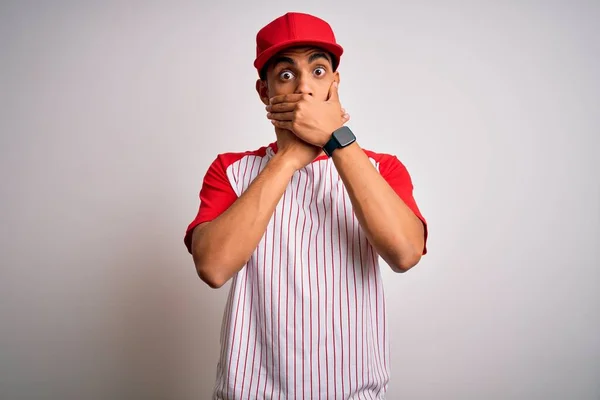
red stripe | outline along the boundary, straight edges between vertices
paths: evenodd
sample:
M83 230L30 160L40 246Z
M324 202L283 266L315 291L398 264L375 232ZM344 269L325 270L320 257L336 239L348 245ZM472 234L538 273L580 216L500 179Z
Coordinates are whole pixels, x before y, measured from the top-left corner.
M370 326L372 334L373 348L372 354L374 358L372 361L374 365L375 372L377 373L377 380L374 380L374 389L380 386L383 379L383 374L381 368L381 361L379 355L379 337L378 332L373 333L374 327L377 331L378 321L378 310L377 306L378 300L377 275L376 276L375 262L376 256L372 247L373 246L369 246L369 252L371 253L371 257L373 261L369 263L369 267L372 267L374 282L373 286L375 290L375 320L374 322L371 314L371 322ZM368 272L369 276L369 296L370 308L372 311L371 288L370 278L372 272ZM375 344L374 340L377 340L377 345ZM376 396L378 396L377 392Z
M254 327L255 333L255 338L253 356L250 370L251 372L248 393L250 399L252 388L253 388L252 384L254 379L255 371L256 373L255 362L256 352L259 334L261 334L261 330L259 327L261 313L260 315L260 308L259 310L261 299L260 292L260 283L259 274L261 265L258 261L260 253L260 246L257 246L256 255L255 282L256 286L255 291L259 305L256 310L257 316L257 320ZM261 172L263 168L264 158L262 158L256 176ZM259 367L258 371L260 377L260 371L262 360L262 358L259 362ZM262 344L261 346L261 356L262 354ZM263 343L262 340L262 334L261 337L261 343ZM266 246L266 241L262 240L265 242L265 248ZM256 177L253 174L252 178ZM263 266L264 269L264 263Z
M251 373L250 376L250 380L248 388L249 398L251 395L252 385L254 377L255 370L255 363L256 351L258 339L260 332L258 325L258 320L260 316L260 311L257 307L256 311L257 315L257 320L253 327L255 332L254 339L254 347L252 360L250 369ZM255 285L256 285L253 289L253 293L256 293L257 298L257 302L260 303L259 277L258 275L259 271L258 262L256 262L254 272L255 270ZM251 307L251 316L250 321L252 321L252 315L256 312ZM242 395L243 391L244 383L242 383ZM257 250L256 256L258 259L258 248ZM244 365L244 372L246 369L246 365Z
M247 361L249 351L250 335L252 325L253 307L254 292L252 289L251 293L248 325L247 329L248 329L246 341L246 349L243 369L243 373L242 384L240 394L240 398L244 397L243 396L245 381ZM246 267L246 275L248 276L252 270L251 265L253 266L255 271L257 270L257 266L255 262L256 253L250 258L250 259ZM258 157L253 157L253 161L250 170L250 177L254 176L253 174L255 163ZM245 185L249 186L249 183L246 184L246 173L244 174L243 180ZM242 327L243 327L245 311L242 317ZM240 356L238 352L238 365ZM237 378L237 365L236 367L236 380ZM255 348L256 346L256 339L255 341ZM253 283L250 285L253 286ZM240 341L241 344L241 338Z
M230 329L232 307L235 290L237 287L237 279L234 278L232 284L225 309L224 320L224 328L221 335L221 353L219 365L220 370L219 372L219 376L217 380L217 384L221 384L221 387L217 389L222 392L225 388L224 383L228 381L228 377L225 373L227 356L226 358L226 352L229 348L230 343L228 341Z
M336 187L336 203L335 201L336 209L337 225L338 231L337 236L338 240L338 258L339 262L334 266L333 270L339 269L338 289L339 295L339 319L341 356L340 360L341 380L342 391L341 392L342 397L345 397L344 362L344 338L341 330L343 322L342 305L342 248L341 244L342 240L341 233L341 222L339 202L339 189L336 184L335 186L332 179L331 186L332 184L331 191L333 194L333 188ZM335 323L335 317L334 319L334 325Z
M265 368L266 368L268 353L268 349L269 348L265 349L266 339L267 325L266 308L266 295L265 291L266 281L266 264L267 244L268 240L267 237L268 229L268 225L264 237L264 250L263 255L264 257L262 265L263 271L263 291L259 291L263 296L263 309L264 329L261 329L261 355L260 359L256 390L256 394L255 397L258 398L258 393L260 386L260 380L262 367L263 353L264 350L265 364ZM263 391L263 398L266 390L266 383L268 379L265 373L265 388ZM274 232L274 226L275 220L273 215L273 226L272 228Z
M347 320L348 336L349 343L348 344L349 353L351 352L352 339L352 335L350 327L351 312L349 290L349 280L348 276L349 260L354 257L353 248L354 250L354 242L353 244L354 236L352 231L352 240L349 242L348 224L345 192L343 198L344 222L345 226L347 250L346 255L346 265L345 269L346 273L346 288L347 310L348 316ZM350 354L349 354L348 361L349 393L352 393L352 377L351 373L352 367ZM355 294L356 292L356 287L355 278L354 276ZM350 257L349 253L350 249L352 252ZM354 262L352 262L353 268L354 273Z
M324 217L323 240L323 266L325 289L325 299L324 303L325 315L325 322L324 326L325 332L325 351L326 355L325 359L326 367L326 392L329 397L329 373L328 364L329 366L328 348L327 321L328 321L327 314L328 316L327 310L328 310L327 306L328 298L327 294L328 290L327 279L327 275L326 266L327 268L325 249L326 243L325 239L326 235L324 234L326 225L327 217L327 209L324 205ZM320 180L323 181L323 178Z
M310 256L311 252L310 243L310 239L312 235L313 220L312 219L312 207L309 206L308 210L310 221L309 236L308 234L309 239L307 251L307 272L308 278L309 300L309 316L310 348L309 357L310 361L309 368L311 388L311 399L312 397L313 373L312 368L312 353L313 349L312 330L312 296L311 273ZM302 398L305 399L305 362L303 358L302 385ZM304 332L304 300L302 303L302 348L305 349ZM312 168L313 175L311 196L309 198L311 202L314 202L314 168ZM304 299L304 285L302 282L302 299ZM305 192L309 179L307 173ZM304 226L303 229L302 242L303 244L304 233ZM306 214L305 216L304 223L306 223ZM304 199L303 201L303 209L304 207ZM302 265L302 269L304 272L304 268ZM303 245L300 247L304 248Z
M289 351L288 347L289 315L289 295L288 297L289 289L289 269L286 268L286 327L285 331L286 333L286 355L285 359L286 367L286 385L285 392L288 396L290 392L289 385ZM294 341L294 381L296 372L295 367L296 343L296 336L295 332L296 322L296 295L295 291L296 285L296 245L297 241L293 239L294 245L294 258L293 262L294 278L294 294L293 298L294 304L294 323L293 327ZM290 198L290 208L288 224L288 231L286 243L289 249L290 241L290 233L292 213L294 201L298 192L300 181L300 173L297 173L293 179L297 179L297 185L295 193L292 191ZM296 237L299 214L298 206L296 205L297 216L296 217L294 233L294 237ZM286 257L286 265L289 258L290 257ZM294 388L294 394L295 392L295 386Z
M300 259L301 279L301 323L302 357L302 369L301 382L304 382L305 365L304 361L304 280L304 267L303 263L304 237L304 231L306 222L305 201L308 183L308 176L305 170L306 177L303 194L302 207L298 212L296 222L296 230L298 223L298 218L301 210L303 213L303 219L301 239L300 244L301 255ZM294 253L294 328L296 325L296 318L297 314L296 307L296 250ZM294 334L294 398L296 398L296 394L297 384L296 380L297 376L296 367L297 363L296 358L297 345L296 340L296 334ZM302 398L304 398L304 383L302 386ZM299 186L300 180L299 178L298 184Z
M282 263L283 245L282 241L283 235L283 222L280 225L280 230L279 239L280 243L279 254L279 264L278 287L278 294L277 317L277 340L278 364L278 382L279 386L278 387L279 391L278 394L280 398L281 394L281 348L280 344L281 332L281 324L280 320L281 314L281 281ZM282 220L285 213L285 205L287 190L283 193ZM271 397L274 390L274 386L273 384L272 392ZM273 343L273 347L276 345Z
M241 298L243 297L242 292L240 291L237 304L236 309L234 324L232 335L232 341L230 345L229 355L228 370L227 395L229 398L229 391L230 387L229 383L229 379L231 376L232 361L232 357L234 352L235 344L235 333L237 329L237 323L239 312ZM244 296L245 294L245 288L247 281L247 274L244 274ZM235 385L235 381L237 378L237 369L234 378L234 387ZM241 347L241 342L240 345Z
M386 348L387 348L386 333L387 322L386 321L386 305L385 298L382 293L381 299L382 303L382 311L383 319L382 317L383 323L382 321L383 341L383 348L382 350L384 351L383 355L385 371L388 372L387 355L388 354Z
M371 252L373 259L373 264L372 262L374 280L375 294L375 308L376 314L375 325L377 340L377 348L375 354L377 358L377 365L380 379L379 384L379 389L375 396L378 396L383 387L383 383L385 379L385 375L383 370L380 349L381 349L379 329L380 325L379 314L379 309L378 304L379 302L377 265L377 257L372 248Z
M275 249L274 249L276 221L277 211L277 207L273 216L273 231L271 247L272 249L271 262L271 266L270 270L271 274L271 292L270 301L272 305L273 291L273 279L274 261ZM264 392L266 392L266 387L269 380L270 373L274 370L274 345L275 344L271 343L271 369L266 375ZM273 317L271 313L271 334L271 338L273 338ZM270 396L272 399L273 386L272 384L272 391ZM266 314L266 301L265 303L265 316ZM267 397L264 395L267 393L263 393L263 397ZM267 354L267 360L268 358L268 352Z
M251 264L247 264L245 273L244 296L244 300L242 308L242 319L240 329L239 345L238 347L239 349L236 364L234 383L234 388L237 388L238 370L239 366L240 356L242 352L242 348L244 332L243 331L246 307L245 308L247 290L248 284L248 276L250 272L247 267ZM248 338L245 343L246 349L245 353L247 359L250 328L250 324L248 324ZM250 317L252 316L252 311L250 308ZM242 392L240 398L243 393L243 382L242 385ZM244 365L244 377L245 375L245 363ZM252 295L251 300L250 307L252 303Z
M374 341L372 328L373 320L372 312L371 291L370 279L369 260L370 245L368 243L366 247L367 258L365 267L366 271L367 303L368 302L367 308L368 314L367 324L362 328L367 337L367 358L368 366L367 364L369 380L368 378L369 385L367 386L370 390L374 390L376 386L377 377L375 377L376 371L373 358L374 348L373 341Z
M374 352L374 347L373 328L372 330L373 323L370 279L371 273L369 269L370 263L370 258L369 254L371 249L371 245L367 245L367 257L366 266L367 282L366 280L368 295L367 299L368 301L368 307L369 315L368 313L369 320L367 321L368 325L364 327L364 332L367 333L367 338L370 338L371 341L367 340L367 347L369 366L368 373L369 371L369 388L375 391L377 383L377 377L371 375L371 371L375 374L378 372L376 368L375 362L373 358Z
M331 213L330 220L330 246L332 279L332 296L331 300L332 308L332 316L331 320L333 349L334 352L333 363L334 397L334 399L337 399L337 351L335 340L335 308L334 304L335 298L335 263L334 258L333 235L333 205L334 207L333 198L333 185L332 172L333 168L329 167L330 177L330 186L328 187L330 195L330 209Z
M358 328L357 330L358 322L358 306L357 302L358 296L358 292L356 280L355 249L354 250L355 240L354 236L355 232L355 220L353 215L352 220L352 265L354 288L354 299L355 318L354 322L355 346L355 362L356 366L355 371L355 382L358 389Z
M363 258L362 250L363 248L363 242L361 239L361 231L360 226L358 230L359 254L359 258L361 261L361 265L362 277L361 284L362 288L361 305L361 320L362 318L361 327L361 332L362 344L361 348L362 372L362 382L361 386L365 386L366 382L370 381L370 374L368 369L367 372L367 376L365 379L365 359L366 337L365 323L364 320L366 307L365 309L365 261Z
M318 195L314 197L314 193L316 180L314 173L314 164L312 165L313 179L313 192L312 201L315 202L317 215L317 227L315 237L315 267L317 290L317 340L318 352L317 356L318 372L318 393L320 396L321 388L321 381L320 336L321 327L320 320L321 322L320 311L321 310L320 303L320 289L318 273L319 269L318 237L320 228L319 200ZM312 320L313 322L312 313L312 300L310 303L310 313L311 317L310 322L311 344L310 364L312 368L313 362L312 358L313 356L313 343L312 339L313 335ZM313 397L313 375L311 371L311 400ZM310 289L309 295L312 299L312 285L308 284ZM319 172L319 181L321 175ZM311 215L311 223L312 221L312 213ZM309 279L310 281L310 274Z

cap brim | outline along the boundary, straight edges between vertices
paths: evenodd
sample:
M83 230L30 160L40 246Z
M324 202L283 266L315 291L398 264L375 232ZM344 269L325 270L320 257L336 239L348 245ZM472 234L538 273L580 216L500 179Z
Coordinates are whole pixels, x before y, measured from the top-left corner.
M343 50L342 46L328 42L299 40L291 40L289 41L283 42L264 51L254 60L254 67L260 72L270 59L278 53L288 48L300 46L312 46L321 48L333 54L337 58L338 64L344 50Z

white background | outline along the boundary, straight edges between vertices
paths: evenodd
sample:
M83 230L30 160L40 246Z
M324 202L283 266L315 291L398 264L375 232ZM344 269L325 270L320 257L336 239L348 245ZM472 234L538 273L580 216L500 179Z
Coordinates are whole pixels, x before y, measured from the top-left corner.
M254 87L257 72L252 69L257 29L287 11L310 12L329 21L346 51L341 64L341 100L352 116L349 123L364 148L396 154L407 166L415 184L415 196L430 225L429 254L411 271L397 276L383 264L391 333L392 373L388 399L600 399L600 163L598 156L600 125L600 4L592 1L404 2L381 1L328 3L210 2L3 1L0 10L0 399L207 399L214 383L221 318L228 287L212 291L198 279L182 241L185 229L197 212L199 187L207 167L219 152L253 150L275 139Z

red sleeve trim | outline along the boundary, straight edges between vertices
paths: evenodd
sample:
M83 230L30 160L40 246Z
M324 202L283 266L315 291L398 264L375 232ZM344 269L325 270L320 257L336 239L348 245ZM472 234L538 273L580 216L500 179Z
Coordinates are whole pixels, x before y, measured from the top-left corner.
M375 160L379 166L379 172L386 181L404 202L423 223L424 231L424 247L422 251L422 255L427 254L427 247L428 229L427 222L420 210L413 195L413 184L409 172L402 162L395 156L387 154L380 154L369 151L365 151L369 157Z
M246 156L253 155L263 157L266 155L267 145L257 150L237 153L227 153L219 154L209 167L204 177L201 189L199 193L199 198L200 202L197 214L193 221L187 227L184 238L184 244L191 255L191 242L193 229L201 223L212 221L225 211L237 200L238 196L234 190L227 174L227 169L231 167L234 163Z

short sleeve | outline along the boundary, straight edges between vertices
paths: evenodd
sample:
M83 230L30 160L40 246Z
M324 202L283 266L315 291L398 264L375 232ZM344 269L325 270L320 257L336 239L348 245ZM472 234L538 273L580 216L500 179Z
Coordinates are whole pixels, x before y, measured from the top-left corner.
M427 253L427 245L428 229L426 220L423 216L413 196L413 185L412 180L407 169L400 161L397 157L390 155L383 155L379 161L379 171L382 176L404 202L423 223L424 231L424 247L422 253L423 255Z
M219 156L212 163L206 173L199 195L200 203L198 212L194 220L188 226L184 238L184 243L191 254L191 246L192 232L195 227L201 223L210 221L216 218L229 208L237 199L237 196L232 187L227 175L226 169L221 156Z

